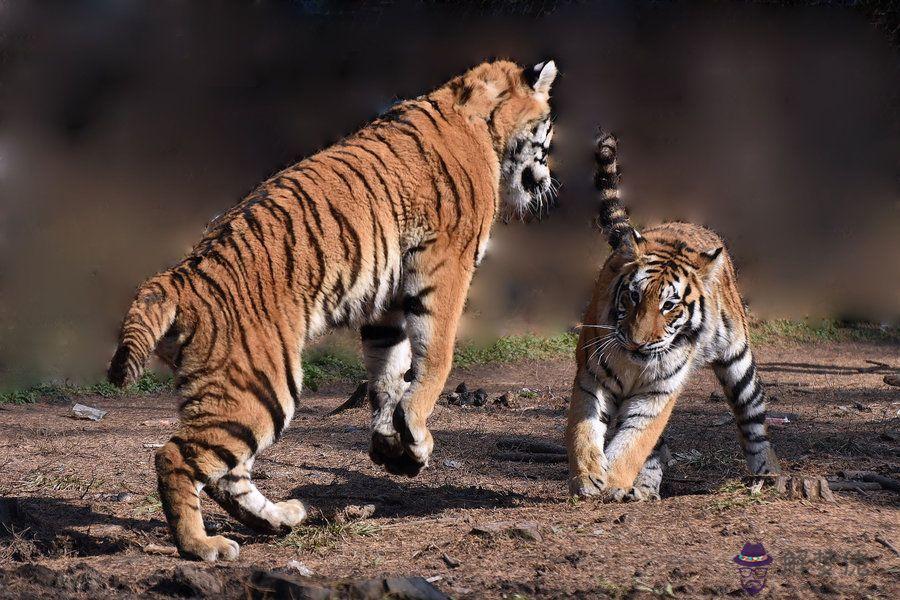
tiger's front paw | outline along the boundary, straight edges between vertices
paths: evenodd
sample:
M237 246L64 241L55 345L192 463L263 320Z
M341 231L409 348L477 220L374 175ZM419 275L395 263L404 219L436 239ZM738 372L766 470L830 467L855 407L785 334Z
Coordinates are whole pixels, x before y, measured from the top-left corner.
M781 473L781 468L780 463L771 446L767 446L766 451L758 454L747 456L748 467L752 474L757 475L777 475Z
M648 488L638 486L629 489L617 488L608 488L606 492L606 501L621 503L630 502L640 502L652 500L659 500L660 498L658 491Z
M604 474L582 474L570 478L569 483L569 490L572 495L584 498L591 497L598 497L603 496L608 488L607 479Z

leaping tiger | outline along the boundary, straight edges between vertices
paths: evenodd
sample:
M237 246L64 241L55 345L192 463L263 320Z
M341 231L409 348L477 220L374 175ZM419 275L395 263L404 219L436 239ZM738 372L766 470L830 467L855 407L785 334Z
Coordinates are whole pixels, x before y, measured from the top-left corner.
M509 61L483 63L426 95L400 103L352 136L272 176L241 202L213 222L186 259L142 284L125 318L108 376L119 387L137 380L154 349L173 366L182 403L178 431L156 454L159 495L180 555L204 560L235 559L240 551L236 541L204 533L199 494L203 489L235 518L254 528L276 530L303 522L307 510L300 500L271 503L250 481L254 457L280 437L295 412L302 384L301 353L306 342L337 326L360 326L373 413L371 459L393 473L414 475L427 464L434 444L426 423L450 370L457 325L474 270L481 260L498 210L520 215L543 201L552 187L546 157L552 135L549 95L557 70L552 60L524 70Z
M778 473L781 468L767 438L765 398L749 344L747 316L737 288L735 270L721 239L709 229L686 223L665 223L637 233L620 201L616 137L602 133L597 143L595 183L601 195L599 223L613 250L599 273L591 301L585 313L577 351L577 370L568 414L567 439L570 471L569 492L583 496L602 495L618 501L659 498L664 440L661 435L691 369L711 364L735 415L743 451L752 474Z

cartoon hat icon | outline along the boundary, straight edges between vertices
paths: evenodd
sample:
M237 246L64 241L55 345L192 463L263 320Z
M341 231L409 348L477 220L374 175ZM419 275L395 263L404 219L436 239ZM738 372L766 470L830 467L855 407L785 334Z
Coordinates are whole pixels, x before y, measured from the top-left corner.
M734 562L741 566L752 567L758 567L767 565L771 563L773 559L767 553L762 544L754 543L745 543L740 553L733 558Z

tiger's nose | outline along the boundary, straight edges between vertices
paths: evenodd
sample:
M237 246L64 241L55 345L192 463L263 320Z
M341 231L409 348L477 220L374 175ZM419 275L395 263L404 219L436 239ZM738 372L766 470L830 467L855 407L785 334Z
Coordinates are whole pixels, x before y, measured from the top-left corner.
M526 167L522 172L521 179L523 188L528 191L532 192L538 188L539 184L535 176L532 168Z

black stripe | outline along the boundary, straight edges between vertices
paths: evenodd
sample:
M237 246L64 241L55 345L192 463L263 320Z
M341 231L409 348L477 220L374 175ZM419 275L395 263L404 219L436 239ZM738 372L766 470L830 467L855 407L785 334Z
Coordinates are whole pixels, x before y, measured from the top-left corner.
M740 351L732 357L728 359L722 360L717 360L713 362L715 366L723 369L728 368L735 363L743 359L749 349L749 345L745 343Z
M253 455L258 451L258 442L252 430L247 426L235 421L222 421L220 422L211 423L190 427L197 431L204 431L212 429L218 429L224 431L233 437L246 445Z
M422 301L425 298L435 290L435 286L426 286L420 290L417 294L405 297L403 301L403 309L405 314L411 314L417 316L421 316L430 314L430 310L426 307Z
M744 374L734 385L731 390L731 400L737 403L742 393L754 379L756 372L755 363L751 361L750 365Z
M369 345L376 348L388 348L400 343L408 337L403 329L397 326L389 325L365 325L360 328L361 339Z

